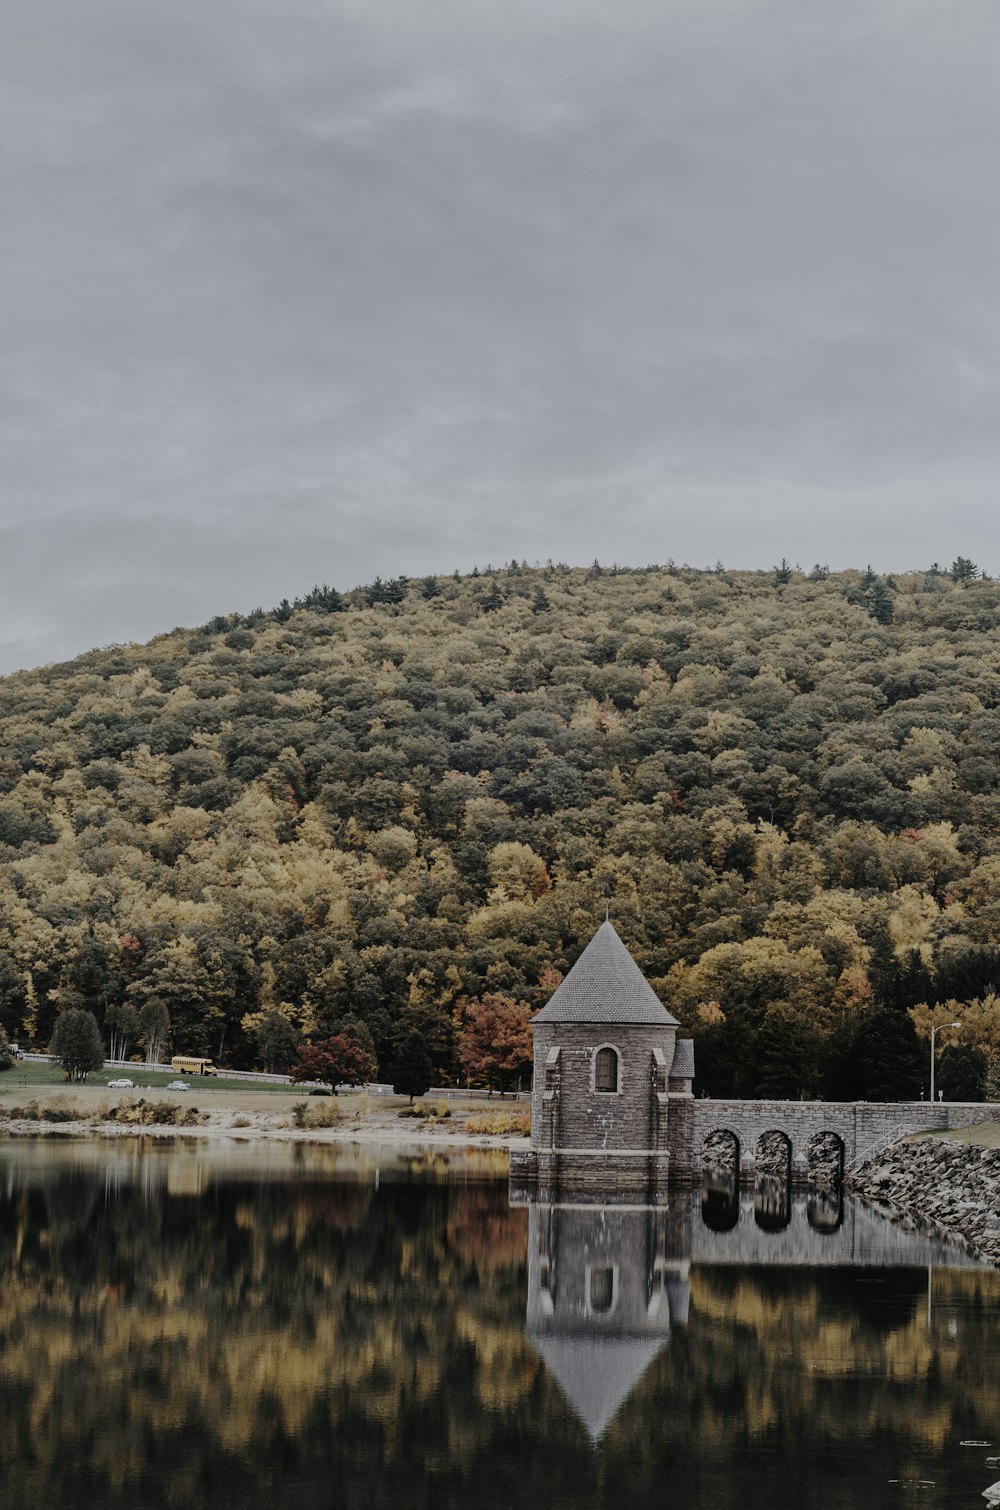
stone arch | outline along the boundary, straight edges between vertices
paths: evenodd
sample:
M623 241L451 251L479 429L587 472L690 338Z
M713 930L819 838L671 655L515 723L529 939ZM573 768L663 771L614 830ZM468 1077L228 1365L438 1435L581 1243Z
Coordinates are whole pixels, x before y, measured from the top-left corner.
M731 1172L738 1177L742 1158L742 1147L740 1135L730 1127L721 1126L707 1132L703 1138L701 1152L701 1172L715 1171Z
M781 1128L770 1128L762 1132L758 1137L755 1150L755 1162L757 1174L776 1175L791 1180L792 1166L792 1141L788 1133Z
M833 1233L841 1227L844 1213L843 1198L843 1181L846 1159L845 1139L831 1129L823 1129L809 1140L806 1151L807 1176L808 1180L807 1220L810 1227L818 1233Z
M622 1057L618 1048L609 1042L596 1046L592 1056L591 1071L591 1090L598 1094L620 1094L622 1090Z
M846 1163L846 1153L845 1142L841 1135L831 1129L825 1129L815 1134L809 1141L806 1150L807 1167L810 1183L825 1187L829 1187L842 1182Z
M792 1144L790 1136L782 1129L772 1128L762 1132L758 1138L755 1151L754 1218L756 1225L765 1231L783 1231L791 1221L792 1160Z
M740 1212L739 1189L740 1185L741 1145L739 1135L730 1128L717 1128L706 1134L703 1140L701 1154L702 1203L701 1212L703 1221L710 1230L721 1232L731 1231L738 1223Z

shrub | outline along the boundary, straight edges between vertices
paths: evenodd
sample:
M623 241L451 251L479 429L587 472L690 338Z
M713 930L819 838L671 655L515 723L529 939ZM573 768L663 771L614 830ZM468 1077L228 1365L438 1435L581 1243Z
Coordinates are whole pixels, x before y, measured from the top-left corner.
M491 1111L482 1113L474 1113L467 1118L465 1125L466 1131L473 1134L500 1135L514 1134L524 1136L530 1133L531 1120L529 1111Z
M340 1115L339 1108L333 1104L322 1104L310 1107L305 1124L307 1128L328 1128L334 1126L339 1121Z
M445 1102L438 1103L432 1108L421 1102L417 1102L397 1112L400 1118L417 1118L432 1123L452 1117L452 1110Z
M148 1102L141 1098L130 1098L117 1104L108 1111L106 1120L123 1125L158 1126L197 1126L206 1120L207 1114L199 1112L195 1107L163 1102Z
M339 1121L340 1115L339 1107L331 1102L330 1104L311 1105L307 1102L300 1102L293 1105L291 1114L293 1125L305 1129L316 1129L332 1127Z
M7 1121L41 1121L53 1123L62 1123L85 1120L88 1114L57 1101L40 1106L38 1102L34 1100L23 1106L0 1107L0 1119Z

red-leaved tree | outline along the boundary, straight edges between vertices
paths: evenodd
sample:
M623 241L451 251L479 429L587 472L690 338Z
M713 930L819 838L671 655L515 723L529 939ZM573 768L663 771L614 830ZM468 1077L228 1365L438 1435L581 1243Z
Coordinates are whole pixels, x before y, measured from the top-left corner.
M369 1082L377 1078L377 1060L352 1034L340 1033L318 1043L301 1047L298 1051L299 1062L291 1070L291 1080L296 1083L315 1081L328 1083L336 1094L338 1083L353 1086Z
M517 1076L530 1072L532 1061L531 1009L527 1003L501 993L489 993L465 1005L458 1049L460 1064L471 1078L485 1082L491 1090L511 1088Z

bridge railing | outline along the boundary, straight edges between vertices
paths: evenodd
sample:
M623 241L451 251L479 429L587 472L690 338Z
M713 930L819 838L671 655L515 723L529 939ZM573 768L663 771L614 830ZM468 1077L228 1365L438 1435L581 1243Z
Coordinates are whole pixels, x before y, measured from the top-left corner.
M863 1149L857 1151L852 1159L845 1165L844 1175L852 1174L873 1158L885 1151L902 1137L913 1131L909 1123L900 1124L881 1135Z

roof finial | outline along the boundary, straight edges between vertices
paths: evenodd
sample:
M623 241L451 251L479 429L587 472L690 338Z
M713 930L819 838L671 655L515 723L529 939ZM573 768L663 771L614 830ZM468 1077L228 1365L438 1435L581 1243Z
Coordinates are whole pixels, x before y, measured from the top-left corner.
M609 907L610 905L609 900L606 899L606 913L605 922L608 923L609 921Z

